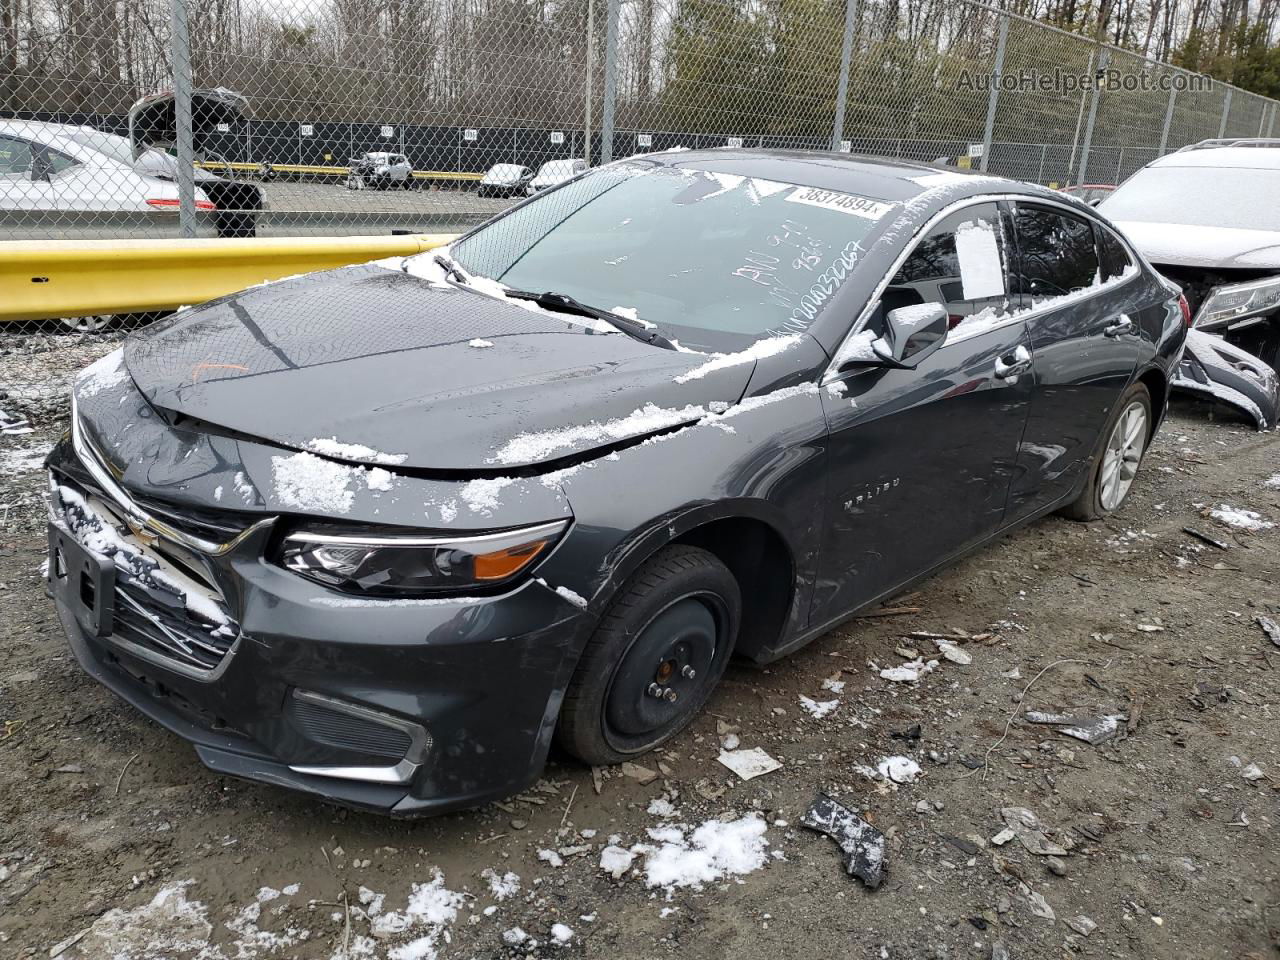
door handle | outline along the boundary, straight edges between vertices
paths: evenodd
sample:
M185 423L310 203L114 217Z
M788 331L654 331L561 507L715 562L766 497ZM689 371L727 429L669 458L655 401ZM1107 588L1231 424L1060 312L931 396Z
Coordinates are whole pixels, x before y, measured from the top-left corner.
M1103 332L1106 337L1113 338L1130 333L1134 331L1134 324L1132 320L1129 316L1122 314L1111 324L1105 328Z
M997 379L1007 379L1014 378L1031 369L1033 360L1031 353L1027 347L1019 345L1013 352L996 359L994 374Z

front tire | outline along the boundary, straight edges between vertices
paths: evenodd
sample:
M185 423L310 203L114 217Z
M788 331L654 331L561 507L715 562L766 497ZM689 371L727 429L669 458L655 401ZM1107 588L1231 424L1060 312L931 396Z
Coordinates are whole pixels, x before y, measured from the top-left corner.
M564 698L556 736L561 748L589 765L612 764L638 756L670 740L694 719L723 675L735 643L741 615L741 596L735 577L712 553L691 546L670 546L660 551L631 576L611 603L586 646Z
M1153 417L1151 397L1145 385L1136 382L1126 390L1117 403L1102 433L1102 444L1093 459L1088 480L1079 498L1061 511L1068 518L1081 521L1092 521L1110 515L1121 507L1131 491L1133 483L1152 434Z

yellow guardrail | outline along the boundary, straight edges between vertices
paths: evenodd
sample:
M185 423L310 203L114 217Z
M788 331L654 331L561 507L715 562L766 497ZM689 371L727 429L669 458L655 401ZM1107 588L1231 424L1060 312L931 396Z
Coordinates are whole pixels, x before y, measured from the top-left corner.
M310 175L347 176L351 169L346 166L284 164L270 163L271 169L277 173L306 174ZM413 171L412 176L416 179L438 179L468 181L478 181L483 177L483 173L444 171ZM202 161L195 165L208 170L222 170L253 173L261 169L262 164L253 162Z
M166 311L201 302L270 280L393 256L408 256L448 243L451 234L377 236L228 239L181 239L76 241L0 241L0 322Z

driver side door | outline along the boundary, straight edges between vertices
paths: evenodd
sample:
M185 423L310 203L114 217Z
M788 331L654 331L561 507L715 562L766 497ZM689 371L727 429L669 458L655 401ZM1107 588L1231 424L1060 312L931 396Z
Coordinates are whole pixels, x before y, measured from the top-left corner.
M1000 529L1032 391L1031 357L1025 322L1009 311L1007 258L1012 252L1005 215L994 201L966 205L937 222L915 245L883 291L867 325L879 334L889 309L934 301L947 309L950 328L944 343L911 370L858 365L829 374L821 395L829 427L828 492L820 568L812 613L813 623L829 621L885 595L943 563Z

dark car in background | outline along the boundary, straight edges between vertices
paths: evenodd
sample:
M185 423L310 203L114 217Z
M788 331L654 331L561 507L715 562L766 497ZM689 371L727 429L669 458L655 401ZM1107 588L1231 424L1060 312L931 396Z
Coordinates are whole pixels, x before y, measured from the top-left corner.
M522 203L438 252L299 277L223 297L142 332L82 374L74 387L71 435L50 454L50 588L76 658L91 675L194 746L210 768L397 815L436 813L517 792L538 777L552 742L594 765L634 758L670 739L700 711L732 656L768 663L1013 528L1056 510L1086 521L1121 509L1160 417L1187 329L1177 293L1092 209L1047 189L898 162L824 154L709 150L654 155L611 164Z
M1098 206L1114 222L1157 269L1180 286L1193 310L1195 330L1220 335L1231 344L1254 355L1274 369L1280 369L1280 150L1243 146L1202 146L1162 157L1138 171Z

